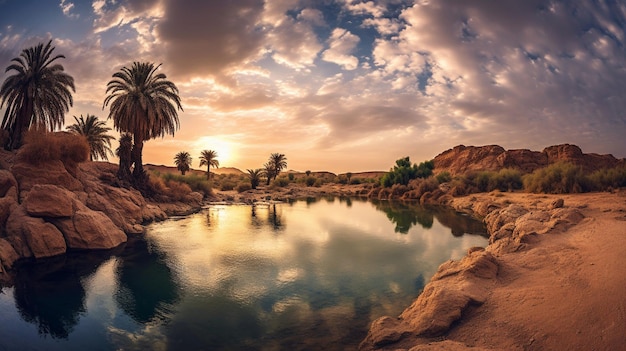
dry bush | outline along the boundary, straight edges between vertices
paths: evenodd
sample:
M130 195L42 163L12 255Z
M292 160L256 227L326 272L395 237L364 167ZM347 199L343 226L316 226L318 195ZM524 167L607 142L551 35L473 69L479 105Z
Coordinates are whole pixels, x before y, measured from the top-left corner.
M186 196L190 194L192 190L189 185L172 180L166 182L167 189L165 193L172 199L175 201L180 201L184 200Z
M19 149L18 156L21 161L33 164L38 164L49 161L60 160L65 164L74 164L89 160L90 149L87 140L84 136L76 135L65 132L58 132L52 133L37 131L30 131L25 134L24 141L24 145Z

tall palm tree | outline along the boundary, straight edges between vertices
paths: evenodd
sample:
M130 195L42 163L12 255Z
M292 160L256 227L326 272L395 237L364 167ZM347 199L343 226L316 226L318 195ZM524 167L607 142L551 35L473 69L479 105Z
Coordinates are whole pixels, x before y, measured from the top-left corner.
M119 159L119 166L117 174L118 178L127 181L131 181L132 151L132 135L128 133L124 133L120 135L119 141L119 145L115 152L116 155Z
M67 126L67 130L75 134L82 135L86 137L90 147L90 160L92 161L96 159L108 160L108 155L113 153L111 149L111 140L116 138L107 134L112 129L105 126L105 121L100 121L96 116L87 114L86 118L81 115L78 119L75 115L73 117L77 123Z
M66 58L62 55L51 56L54 50L51 39L45 46L42 42L36 46L25 49L21 52L20 56L12 59L5 72L16 71L16 73L7 77L0 88L0 109L6 107L1 127L9 132L10 138L6 146L9 149L15 149L21 146L24 133L33 125L43 128L48 131L61 128L64 122L64 116L73 104L72 92L75 92L74 79L65 72L62 64L54 64L57 59Z
M168 134L173 136L175 132L179 127L178 110L183 110L178 90L175 84L168 80L165 74L156 72L160 65L143 62L133 62L132 67L122 67L120 71L113 74L113 79L108 82L103 108L110 104L109 118L113 119L116 131L133 133L134 144L131 155L134 166L133 177L136 183L144 184L147 176L143 168L142 153L144 141L158 137L162 137Z
M207 179L210 179L211 175L210 170L211 166L218 168L219 166L219 162L217 159L218 156L216 151L212 150L203 150L201 153L199 166L201 167L206 165L207 167Z
M248 177L251 183L251 187L252 189L256 189L260 182L261 178L264 174L264 170L262 169L257 169L251 170L253 169L247 169L248 175Z
M273 170L272 176L274 180L279 175L281 171L287 167L287 160L284 154L274 153L272 153L269 158L269 162Z
M184 176L186 172L190 170L191 162L192 164L192 159L189 153L185 151L181 151L176 154L174 159L176 167L180 171Z

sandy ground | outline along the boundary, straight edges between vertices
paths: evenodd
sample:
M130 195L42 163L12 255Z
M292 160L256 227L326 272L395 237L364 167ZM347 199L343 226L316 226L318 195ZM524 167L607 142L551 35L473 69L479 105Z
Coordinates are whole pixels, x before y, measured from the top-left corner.
M486 303L473 309L463 317L462 321L447 334L447 339L459 341L467 345L502 350L626 350L626 191L612 194L606 193L564 195L503 194L506 200L530 207L539 201L548 202L559 197L565 199L565 206L578 207L586 218L580 223L565 232L538 236L529 250L501 255L498 259L500 265L497 281Z

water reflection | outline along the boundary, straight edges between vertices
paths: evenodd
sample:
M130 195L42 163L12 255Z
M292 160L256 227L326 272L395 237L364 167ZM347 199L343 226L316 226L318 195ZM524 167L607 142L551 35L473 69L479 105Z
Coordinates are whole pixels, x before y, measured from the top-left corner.
M84 253L79 263L64 259L57 264L31 265L19 274L13 293L16 308L22 319L37 325L39 332L68 342L51 345L41 339L30 345L26 339L15 348L56 349L83 347L107 350L126 349L288 350L355 350L371 321L383 315L398 315L418 294L441 262L462 255L469 247L483 244L487 240L478 236L453 236L462 233L480 233L482 225L451 211L426 209L418 205L389 202L369 202L358 199L325 197L289 203L260 203L253 206L212 206L206 212L150 225L145 236L131 239L123 249L86 262ZM0 327L0 337L9 333ZM0 307L4 305L0 294Z
M95 272L98 267L115 253L119 253L121 248L114 251L98 252L91 254L71 254L39 261L35 263L19 266L16 272L14 291L15 304L21 316L25 321L37 325L38 331L41 335L48 335L54 338L66 339L79 322L80 316L86 313L85 303L86 293L83 281L87 277Z
M156 317L163 318L167 315L173 304L179 299L179 288L171 270L168 266L166 255L148 241L137 238L131 238L127 244L124 253L119 261L116 271L120 286L115 293L115 299L121 309L139 323L148 323Z
M413 225L419 224L426 229L430 229L433 224L433 216L432 212L423 207L416 204L408 203L373 200L376 209L385 213L390 221L396 225L395 230L396 233L407 234Z

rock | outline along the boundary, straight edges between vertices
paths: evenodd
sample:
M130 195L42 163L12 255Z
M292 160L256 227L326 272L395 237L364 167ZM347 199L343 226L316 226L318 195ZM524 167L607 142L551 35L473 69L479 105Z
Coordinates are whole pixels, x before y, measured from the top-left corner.
M587 172L605 168L612 168L626 164L626 159L617 159L611 155L586 154L576 145L563 144L547 147L541 152L524 149L505 150L498 145L476 146L468 146L460 145L439 154L433 160L435 173L448 172L452 175L456 175L474 171L498 171L504 168L510 168L519 170L523 173L530 173L540 168L559 162L568 162L582 167Z
M55 185L45 184L36 184L31 189L23 200L22 205L28 214L35 217L71 217L74 211L73 202L76 197L74 193Z
M42 218L36 218L28 216L23 206L17 206L11 213L7 221L6 229L7 233L7 239L20 257L33 257L37 258L48 257L66 253L66 245L64 237L58 229L53 225L44 221Z
M0 170L0 197L4 197L8 195L11 189L14 191L10 194L17 195L17 188L18 184L15 178L12 173L7 170Z
M492 349L485 348L481 347L470 347L465 344L456 341L448 340L442 340L444 341L432 342L428 343L419 345L413 347L408 351L491 351Z
M41 184L49 184L56 185L71 191L84 191L83 186L77 179L68 173L63 163L58 161L48 161L39 165L35 165L24 162L17 162L11 167L11 171L15 177L19 185L20 191L20 195L23 199L26 194L34 185Z
M14 208L18 206L17 199L13 197L8 196L0 198L0 236L6 232L6 223L9 216L11 212Z
M528 212L528 210L521 206L516 204L512 204L502 209L490 212L484 219L487 229L489 233L494 233L506 224L512 222L514 222L520 217Z
M14 262L19 258L19 256L9 241L4 238L0 238L0 269L5 271L12 267Z
M491 253L485 250L472 249L461 261L448 261L441 265L434 276L411 306L404 310L398 319L383 317L373 323L366 338L360 345L360 350L370 350L385 345L397 342L410 335L418 337L433 337L441 335L447 331L454 322L460 318L464 310L473 305L480 305L485 302L491 285L495 280L498 269L497 261Z
M54 225L60 230L65 238L68 247L72 249L108 249L116 247L127 240L126 234L118 227L104 213L87 209L83 209L75 212L72 218L53 220Z
M564 205L564 199L563 201L562 197L551 202L548 208L551 209L562 208Z

